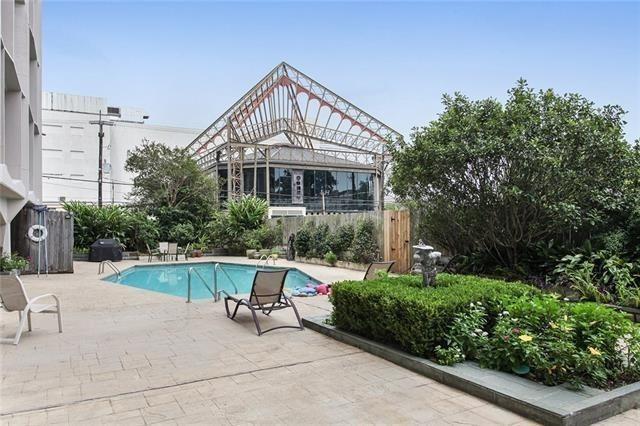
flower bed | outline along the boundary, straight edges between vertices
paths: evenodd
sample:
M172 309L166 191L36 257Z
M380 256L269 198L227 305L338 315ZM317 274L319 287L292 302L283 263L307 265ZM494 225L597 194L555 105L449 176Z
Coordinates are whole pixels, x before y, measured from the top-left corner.
M334 307L333 320L337 328L395 346L414 355L432 358L443 364L453 364L467 359L476 360L484 367L510 372L550 385L567 382L576 387L587 385L605 389L640 380L640 329L624 315L604 306L591 303L565 303L522 283L512 283L469 276L439 274L435 287L422 289L419 277L404 276L395 278L388 277L372 282L345 281L334 285L332 297Z

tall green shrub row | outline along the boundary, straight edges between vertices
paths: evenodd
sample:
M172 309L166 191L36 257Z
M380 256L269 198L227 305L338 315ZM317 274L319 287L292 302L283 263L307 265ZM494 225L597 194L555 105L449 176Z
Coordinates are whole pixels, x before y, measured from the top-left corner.
M115 205L109 205L99 208L95 205L78 202L68 202L63 204L64 209L73 214L74 220L74 246L78 249L86 249L96 240L102 238L116 238L130 250L146 250L146 243L153 246L159 239L160 233L157 221L142 211Z
M375 223L370 219L365 219L358 222L355 227L350 224L342 224L332 232L327 224L316 225L313 221L307 221L296 234L295 244L296 254L301 257L324 258L331 251L339 260L369 263L377 258L379 250L377 243Z

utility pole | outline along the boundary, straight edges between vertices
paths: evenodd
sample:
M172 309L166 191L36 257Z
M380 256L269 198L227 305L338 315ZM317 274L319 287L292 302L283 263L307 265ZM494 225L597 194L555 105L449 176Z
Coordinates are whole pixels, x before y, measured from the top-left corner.
M103 126L113 126L114 123L111 121L103 121L102 118L101 109L99 112L99 121L90 121L90 124L95 125L99 125L98 137L99 141L98 164L98 207L102 208L102 201L103 167L103 141L104 135Z

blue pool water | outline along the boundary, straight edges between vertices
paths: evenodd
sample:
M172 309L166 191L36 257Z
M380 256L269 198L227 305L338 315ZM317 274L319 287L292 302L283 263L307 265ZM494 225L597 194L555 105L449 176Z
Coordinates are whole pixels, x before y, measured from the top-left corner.
M187 263L182 264L140 265L123 270L120 276L112 275L103 280L106 281L172 295L187 298L188 269L192 267L206 280L209 287L213 290L213 276L215 263ZM224 272L218 270L217 275L218 290L225 290L231 294L235 291L230 279L237 285L239 294L249 294L256 270L255 265L246 265L226 263L219 263ZM284 288L292 289L305 286L309 283L317 284L321 282L294 268L288 272ZM192 273L192 299L211 299L212 295L206 288L197 274Z

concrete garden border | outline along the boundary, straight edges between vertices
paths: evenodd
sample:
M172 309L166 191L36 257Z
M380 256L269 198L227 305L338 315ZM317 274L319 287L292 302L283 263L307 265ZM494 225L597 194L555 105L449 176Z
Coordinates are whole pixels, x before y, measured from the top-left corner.
M303 318L303 322L306 327L385 359L410 370L483 399L528 418L545 424L569 426L590 424L613 416L640 406L640 382L620 387L610 391L604 391L587 387L580 391L573 391L563 386L547 386L510 374L493 370L480 368L476 363L467 362L453 366L443 366L430 361L356 335L339 330L325 323L326 317Z

